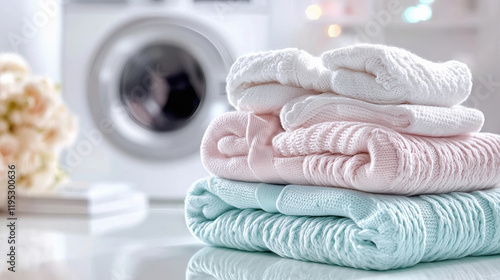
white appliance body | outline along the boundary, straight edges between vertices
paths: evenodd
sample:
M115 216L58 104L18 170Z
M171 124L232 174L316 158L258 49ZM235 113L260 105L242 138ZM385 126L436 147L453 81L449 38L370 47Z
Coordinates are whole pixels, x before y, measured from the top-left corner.
M80 134L73 147L61 157L62 164L74 180L95 181L119 181L132 183L155 199L183 199L190 185L198 179L208 175L200 162L199 145L204 131L212 119L230 109L224 90L224 81L230 66L238 55L267 49L268 16L257 7L241 5L194 3L184 1L173 4L169 2L151 3L138 1L134 3L68 3L64 6L63 25L62 83L64 98L79 120ZM246 13L247 8L253 11Z

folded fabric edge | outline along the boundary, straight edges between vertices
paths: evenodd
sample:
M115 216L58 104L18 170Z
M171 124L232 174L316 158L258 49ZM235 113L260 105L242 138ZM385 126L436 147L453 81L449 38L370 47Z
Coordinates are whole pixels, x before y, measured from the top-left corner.
M318 122L311 121L324 114L319 118L320 122L335 121L351 121L344 116L347 109L365 114L359 114L354 121L365 122L379 124L402 133L426 136L454 136L469 133L480 132L484 123L484 116L482 112L476 109L458 105L451 107L443 107L409 104L375 104L364 101L342 96L332 93L323 93L314 95L306 95L295 98L285 104L280 111L280 119L284 130L291 131L303 127L307 127ZM381 119L368 118L369 114L379 114L386 117Z
M470 96L472 85L472 75L470 70L466 64L455 60L451 60L443 62L434 62L421 57L406 49L396 47L377 44L357 44L324 52L321 56L322 63L327 69L332 70L338 69L344 67L352 68L358 71L365 71L367 67L371 67L370 72L376 76L377 83L383 84L386 89L395 90L396 85L410 86L413 82L412 74L406 64L406 59L400 59L409 57L420 65L436 68L440 71L446 72L451 71L451 76L458 77L462 77L463 91L459 92L457 88L447 85L450 95L445 98L441 98L442 104L429 103L426 105L439 105L449 107L463 103ZM409 103L419 104L421 100L418 99L418 95L411 94L408 98ZM406 89L414 93L417 88L410 87ZM379 61L374 65L367 65L375 59ZM344 63L349 62L349 67Z

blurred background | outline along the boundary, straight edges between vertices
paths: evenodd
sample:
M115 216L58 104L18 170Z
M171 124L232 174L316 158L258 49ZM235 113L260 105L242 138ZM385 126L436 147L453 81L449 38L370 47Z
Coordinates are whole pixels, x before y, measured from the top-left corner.
M500 133L500 0L239 0L231 1L197 0L26 0L2 2L0 21L0 52L15 52L25 58L34 76L24 74L28 85L41 85L38 95L46 97L48 104L57 98L51 93L60 89L63 103L78 121L78 134L72 145L59 155L60 166L69 175L70 183L53 189L54 182L59 185L55 164L47 173L39 174L37 167L48 165L36 158L44 151L20 148L13 158L22 154L26 162L17 162L17 175L26 170L24 189L41 191L16 197L16 211L19 215L18 273L15 278L5 270L8 262L0 258L0 279L66 279L152 279L159 276L171 279L184 279L189 258L203 246L191 236L185 224L182 201L193 181L208 175L200 161L199 146L204 131L213 118L230 110L225 91L225 79L231 65L238 56L253 52L292 47L300 48L316 55L328 50L358 43L387 44L405 48L424 58L434 61L458 60L468 64L472 72L474 85L466 105L483 111L486 119L483 131ZM46 124L48 130L34 133L58 134L62 138L73 133L69 114L60 116L55 106L51 111L59 121ZM496 279L498 274L468 260L458 264L466 270L483 272ZM12 75L0 72L0 100L5 94L3 86L12 82ZM0 153L10 153L5 140L15 132L0 133ZM7 227L0 228L0 252L7 250ZM38 138L19 134L15 139L28 145L38 144ZM55 85L34 79L35 75L51 77ZM7 209L3 195L7 193L4 189L0 194L0 212ZM488 263L498 262L498 258L483 260ZM34 93L25 85L25 94ZM56 150L44 153L59 156ZM17 191L23 191L19 178ZM444 275L451 275L445 266ZM45 121L35 118L35 123Z
M493 0L319 0L312 1L262 0L218 1L212 0L38 0L10 2L0 18L0 50L17 52L26 58L35 73L48 76L61 84L63 99L78 119L79 135L74 145L61 156L61 165L75 181L119 181L134 184L153 199L168 200L181 200L194 180L207 175L199 161L199 146L203 132L211 119L230 109L225 94L225 77L231 65L238 56L251 52L290 47L297 47L318 55L324 51L357 43L378 43L403 47L427 59L435 61L458 60L468 64L474 76L474 88L466 105L482 110L487 117L483 131L500 133L500 96L500 47L500 2Z

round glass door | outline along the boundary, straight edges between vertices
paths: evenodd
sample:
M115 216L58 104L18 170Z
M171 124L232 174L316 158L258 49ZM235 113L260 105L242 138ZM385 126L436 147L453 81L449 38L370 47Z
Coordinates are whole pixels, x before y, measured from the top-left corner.
M189 156L194 156L198 153L202 137L211 120L229 109L224 90L225 78L234 59L225 41L216 32L200 21L172 14L167 16L138 18L127 23L110 34L98 51L89 72L87 93L89 109L92 117L105 136L115 146L129 154L150 160L169 160ZM102 123L111 123L112 129L105 129L101 128Z
M120 98L131 118L144 127L153 131L163 132L176 130L186 125L195 114L203 101L206 91L206 85L205 76L200 65L194 57L186 51L176 46L163 44L156 44L142 49L136 55L132 55L121 73L120 92Z

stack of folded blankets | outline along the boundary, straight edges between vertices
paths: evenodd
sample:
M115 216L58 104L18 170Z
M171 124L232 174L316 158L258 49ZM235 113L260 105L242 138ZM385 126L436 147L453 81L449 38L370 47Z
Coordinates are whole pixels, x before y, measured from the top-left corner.
M479 132L484 122L484 115L478 110L461 106L470 94L472 83L471 74L466 65L455 61L436 63L423 59L405 50L388 46L363 44L329 51L317 58L295 48L252 54L239 58L232 67L227 80L228 98L237 111L227 113L214 120L206 132L200 148L204 167L215 176L197 181L192 187L186 199L186 221L192 233L207 244L251 251L271 251L281 256L296 259L365 269L384 270L407 267L423 262L500 253L500 189L496 188L500 181L500 135Z

